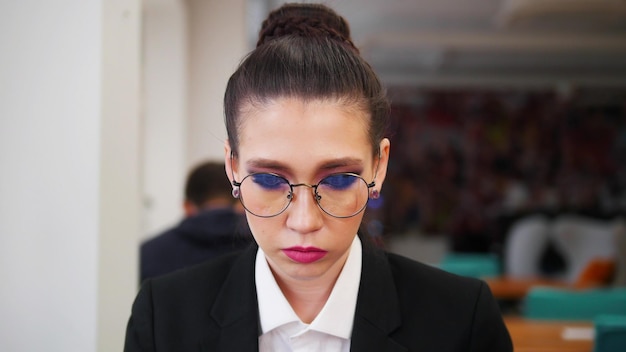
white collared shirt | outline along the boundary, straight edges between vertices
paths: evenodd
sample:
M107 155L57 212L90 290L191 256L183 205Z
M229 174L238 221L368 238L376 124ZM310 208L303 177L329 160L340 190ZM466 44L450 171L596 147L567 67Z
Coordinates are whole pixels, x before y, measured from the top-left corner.
M264 253L260 247L257 253L255 271L255 277L262 334L259 338L259 352L292 351L304 352L313 351L349 352L350 348L350 343L361 273L362 259L362 249L360 239L356 235L345 263L325 305L315 319L309 324L303 323L298 317L283 294L271 272Z

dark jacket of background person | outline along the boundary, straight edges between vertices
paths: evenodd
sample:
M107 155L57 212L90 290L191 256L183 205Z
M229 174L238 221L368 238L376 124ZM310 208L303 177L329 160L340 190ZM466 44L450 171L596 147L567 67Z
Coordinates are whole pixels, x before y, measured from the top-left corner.
M158 276L203 262L224 254L244 248L253 241L243 210L238 211L239 204L235 202L231 194L231 184L226 176L223 162L205 162L197 165L190 172L185 183L185 195L183 205L185 217L179 224L172 228L143 243L140 252L140 280L143 281L148 278Z
M203 211L182 220L177 226L146 242L141 247L141 281L200 263L226 253L245 248L252 242L252 237L247 227L244 216L230 208L221 208Z
M351 340L351 350L361 352L426 351L449 352L512 352L511 340L504 324L497 304L485 283L475 279L458 277L435 268L392 254L386 254L372 247L364 247L362 272ZM209 263L171 275L144 282L133 306L126 333L125 352L236 351L258 351L259 325L258 306L255 285L255 257L258 247L254 245L242 253L225 256Z

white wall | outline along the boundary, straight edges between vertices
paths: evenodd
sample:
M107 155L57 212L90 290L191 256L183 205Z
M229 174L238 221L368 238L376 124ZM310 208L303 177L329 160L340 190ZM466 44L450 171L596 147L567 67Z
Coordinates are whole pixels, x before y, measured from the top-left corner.
M193 165L202 160L207 159L222 160L226 136L223 119L223 97L227 81L247 51L246 28L246 0L232 0L228 1L214 0L188 0L189 21L190 65L189 118L189 154L188 165Z
M141 0L100 0L103 10L101 43L102 47L100 111L100 152L97 156L100 162L99 178L98 259L98 270L96 274L98 280L97 351L104 352L122 350L125 328L130 312L131 304L136 294L138 278L138 244L141 231L140 212L140 164L140 124L141 30Z
M25 0L0 2L0 168L0 347L0 351L121 351L124 326L136 287L136 246L138 229L138 173L137 152L138 128L138 65L139 1Z
M187 112L188 60L187 18L186 3L181 0L144 0L143 45L143 94L145 122L143 128L143 234L142 239L150 237L179 221L182 215L183 190L187 169L187 132L188 116Z

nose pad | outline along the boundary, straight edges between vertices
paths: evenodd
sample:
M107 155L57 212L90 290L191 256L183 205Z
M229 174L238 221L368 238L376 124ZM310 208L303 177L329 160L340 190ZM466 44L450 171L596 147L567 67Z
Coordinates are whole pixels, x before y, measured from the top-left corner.
M297 188L301 186L305 187L310 189L312 195L316 202L320 202L319 201L322 197L317 193L317 189L316 186L308 185L309 184L300 183L302 184L298 184L292 185L292 191L288 194L287 198L291 201L292 201L296 198L295 193Z
M291 200L290 209L286 210L288 211L287 226L293 230L301 234L313 232L317 230L323 225L322 212L318 204L319 196L315 194L315 190L312 186L304 185L310 188L312 197L308 197L307 193L303 190L296 198L296 189L291 194ZM293 200L298 200L294 202Z
M311 190L313 197L318 204L319 206L319 201L323 198L318 193L317 187L313 186L312 185Z

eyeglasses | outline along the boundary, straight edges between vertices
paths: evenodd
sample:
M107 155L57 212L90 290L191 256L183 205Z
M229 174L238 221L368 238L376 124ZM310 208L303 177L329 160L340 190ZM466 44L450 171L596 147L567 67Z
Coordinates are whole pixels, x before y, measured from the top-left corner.
M370 195L370 188L375 187L375 182L367 183L361 176L351 173L342 173L332 174L323 178L316 186L303 183L293 184L283 177L272 173L253 173L244 177L241 182L233 181L233 197L239 198L244 208L250 213L256 216L267 218L276 216L285 211L295 196L294 189L301 186L310 188L319 207L327 214L337 218L348 218L356 215L365 209ZM372 190L372 198L378 198L378 191Z

